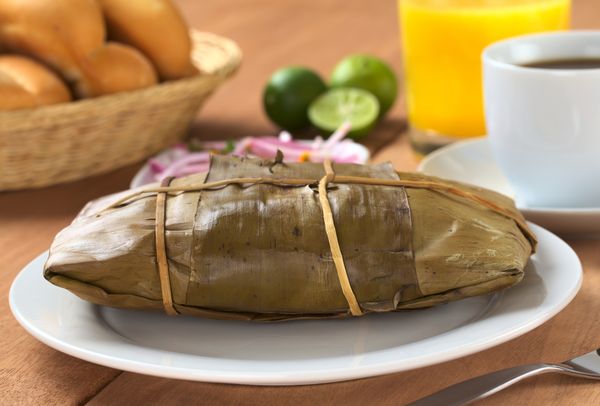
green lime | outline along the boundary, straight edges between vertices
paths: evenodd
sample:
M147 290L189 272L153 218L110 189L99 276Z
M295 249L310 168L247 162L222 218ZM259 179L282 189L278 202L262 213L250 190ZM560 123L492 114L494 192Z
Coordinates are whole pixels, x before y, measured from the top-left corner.
M396 99L398 87L396 77L390 66L383 61L375 57L366 55L354 55L345 58L337 64L333 70L330 83L331 87L354 87L366 90L376 96L380 104L380 115L384 115L391 107Z
M263 95L263 103L265 111L271 120L283 128L289 130L297 130L307 127L310 123L307 114L308 108L311 102L326 90L326 85L319 75L313 71L304 67L293 66L280 69L274 73L265 87Z
M340 88L331 89L317 98L310 106L308 112L309 117L312 124L319 129L329 133L334 131L347 121L351 124L351 130L349 136L353 138L359 138L367 133L372 129L376 122L379 114L379 103L376 97L372 94L364 90L356 88Z

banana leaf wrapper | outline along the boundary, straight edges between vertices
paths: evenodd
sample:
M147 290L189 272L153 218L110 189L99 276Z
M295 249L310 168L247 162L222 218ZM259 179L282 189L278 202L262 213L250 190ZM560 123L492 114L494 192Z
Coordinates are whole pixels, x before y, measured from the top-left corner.
M325 175L323 165L315 163L282 163L253 159L214 156L209 172L173 180L171 187L182 187L242 177L257 177L269 179L315 179L306 185L231 184L215 189L169 193L166 200L165 243L173 305L178 313L214 318L271 321L304 318L342 317L350 315L347 301L343 294L324 226L323 209L319 201L318 181ZM375 166L334 164L335 175L422 182L416 187L328 183L327 194L348 279L363 313L386 312L427 307L506 288L521 281L529 257L535 249L535 239L511 199L488 190L414 173L397 173L389 163ZM61 231L54 240L44 271L47 280L95 304L124 308L163 310L155 237L157 195L153 193L142 194L108 209L103 209L132 191L128 191L90 202L66 229ZM501 208L501 213L471 198L425 186L430 183L473 194Z

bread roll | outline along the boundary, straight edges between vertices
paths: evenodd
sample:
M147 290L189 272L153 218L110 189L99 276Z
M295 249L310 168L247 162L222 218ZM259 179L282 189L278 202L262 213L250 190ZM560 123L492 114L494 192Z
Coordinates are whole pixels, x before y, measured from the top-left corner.
M153 63L161 79L166 80L172 80L194 75L197 71L191 60L191 53L192 45L187 26L181 14L170 0L98 0L104 14L110 38L120 42L128 44L142 51Z
M36 107L36 102L34 96L22 87L11 77L0 71L0 111L13 110L32 107Z
M12 110L66 102L71 101L71 96L67 87L54 73L42 65L28 58L14 55L4 55L0 57L0 110Z
M149 61L139 62L146 58L131 48L114 50L114 46L107 46L105 42L106 32L100 7L95 0L0 0L0 46L13 52L26 54L45 63L55 69L67 81L71 84L77 96L88 97L145 87L156 83L155 75ZM105 76L119 79L107 87Z
M77 92L90 97L147 87L157 83L157 77L153 66L144 55L135 49L121 44L108 42L105 46L94 51L84 60L85 65L84 69L91 74L78 83Z
M82 76L78 61L95 50L103 46L106 34L100 6L94 0L0 0L0 44L5 48L14 52L26 54L44 62L61 73L64 78L70 82L77 82Z

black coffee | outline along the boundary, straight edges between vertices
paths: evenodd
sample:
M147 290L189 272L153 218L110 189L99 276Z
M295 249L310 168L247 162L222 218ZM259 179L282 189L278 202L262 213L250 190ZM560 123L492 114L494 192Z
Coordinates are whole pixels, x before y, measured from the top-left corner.
M581 58L577 59L571 59L549 60L536 62L522 65L522 66L526 67L548 69L600 69L600 58L593 59L589 58Z

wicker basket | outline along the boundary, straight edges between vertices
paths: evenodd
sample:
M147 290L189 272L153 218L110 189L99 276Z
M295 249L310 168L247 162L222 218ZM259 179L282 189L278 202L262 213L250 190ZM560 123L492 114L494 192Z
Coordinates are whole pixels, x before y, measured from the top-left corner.
M194 43L193 60L203 73L199 76L159 84L145 89L34 109L8 112L0 112L0 190L20 189L39 187L70 181L106 172L141 160L172 144L183 137L201 105L220 84L235 72L241 61L241 52L235 43L225 38L212 34L193 31L192 38Z

